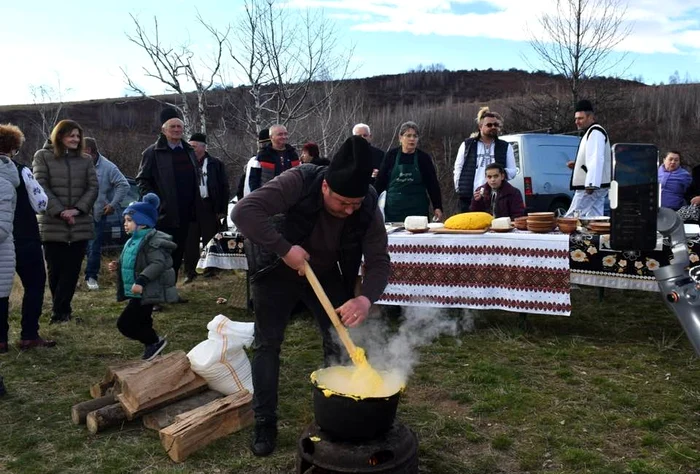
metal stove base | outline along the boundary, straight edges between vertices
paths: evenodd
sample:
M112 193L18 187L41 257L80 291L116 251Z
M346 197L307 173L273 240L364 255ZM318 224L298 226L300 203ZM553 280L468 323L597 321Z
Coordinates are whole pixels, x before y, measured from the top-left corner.
M379 474L418 474L418 441L414 432L396 420L391 429L384 434L371 440L357 442L339 441L323 431L314 423L310 424L302 433L298 441L296 473L301 474L360 474L364 473Z

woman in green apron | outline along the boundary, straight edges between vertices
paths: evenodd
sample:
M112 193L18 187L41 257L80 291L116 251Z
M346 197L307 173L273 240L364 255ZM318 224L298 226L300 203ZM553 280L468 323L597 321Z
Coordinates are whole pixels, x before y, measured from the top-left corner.
M419 133L418 125L413 122L407 122L401 125L399 132L399 139L401 146L393 149L387 153L376 180L375 187L378 194L386 190L386 201L384 211L386 222L403 222L407 216L423 216L430 217L429 210L431 202L434 210L432 220L441 221L443 217L440 188L432 158L426 153L417 148Z

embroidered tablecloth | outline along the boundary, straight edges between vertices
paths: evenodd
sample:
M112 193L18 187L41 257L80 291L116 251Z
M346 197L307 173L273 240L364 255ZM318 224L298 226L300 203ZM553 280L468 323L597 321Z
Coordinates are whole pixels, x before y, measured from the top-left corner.
M207 268L217 268L227 270L247 270L247 262L243 245L244 237L239 232L220 232L207 244L203 250L197 265L197 270L200 274Z
M466 234L411 234L407 232L396 232L389 235L389 249L392 265L392 276L378 304L439 307L460 307L480 309L500 309L509 311L561 315L569 315L571 310L569 268L569 236L564 234L534 234L517 231L506 233Z
M652 271L669 264L672 257L670 243L667 238L659 242L659 250L651 251L621 251L610 249L610 235L594 235L585 230L570 234L570 257L571 283L600 287L620 289L631 289L658 292L659 288ZM687 244L691 266L697 265L700 261L700 236L687 236Z

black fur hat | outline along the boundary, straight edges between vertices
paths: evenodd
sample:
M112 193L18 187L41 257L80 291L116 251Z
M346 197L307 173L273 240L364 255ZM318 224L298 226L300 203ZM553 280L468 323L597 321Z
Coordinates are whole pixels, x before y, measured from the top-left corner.
M206 135L202 133L198 132L192 134L189 141L194 141L204 143L206 144Z
M330 188L336 193L344 197L351 198L365 197L371 181L372 167L371 149L369 143L363 138L359 136L352 136L343 143L338 151L334 156L327 170L326 180Z
M578 101L575 108L575 112L594 112L594 110L591 102L587 100L582 100Z
M176 108L171 107L167 107L162 110L160 114L160 118L161 124L164 124L169 120L173 118L178 118L178 119L182 118L180 117L178 112Z

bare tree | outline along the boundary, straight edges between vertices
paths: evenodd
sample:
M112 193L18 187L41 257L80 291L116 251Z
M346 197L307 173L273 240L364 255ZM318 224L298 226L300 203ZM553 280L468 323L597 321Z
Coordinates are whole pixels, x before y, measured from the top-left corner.
M352 50L339 55L334 25L326 20L321 13L312 14L309 10L301 14L292 9L279 7L274 0L245 0L245 14L233 29L232 39L229 43L229 55L235 66L233 74L242 79L250 95L250 100L230 103L236 112L233 116L242 123L249 135L256 136L260 129L270 123L280 123L293 126L294 122L302 120L326 106L331 99L341 81L350 75L349 67ZM319 89L314 85L321 80L325 80L322 94L318 94ZM312 100L312 89L316 92Z
M39 115L39 121L33 121L35 126L41 135L44 141L49 139L51 132L59 120L63 107L64 94L70 91L70 89L63 89L61 85L60 77L56 77L56 87L45 84L37 85L30 85L30 92L34 104L37 105L37 111Z
M191 131L196 127L199 131L206 132L207 120L207 93L214 87L221 68L224 48L230 29L228 28L221 32L210 26L197 14L197 22L207 30L215 43L215 51L213 57L196 61L196 55L187 42L174 46L161 42L158 19L154 16L152 32L148 32L134 15L130 15L134 23L134 34L127 34L127 38L146 52L151 63L151 67L143 67L142 71L145 76L158 80L170 91L178 94L180 100L178 104L166 103L181 110L186 130ZM130 77L126 70L122 68L128 87L133 91L145 97L152 97ZM191 110L187 96L188 88L194 88L197 100L196 111Z
M556 73L564 76L567 81L573 105L579 99L584 82L595 77L606 75L626 61L624 54L618 59L612 57L611 52L631 33L631 26L624 23L627 7L623 0L557 0L555 13L544 13L540 18L536 32L530 32L530 44L538 57Z

